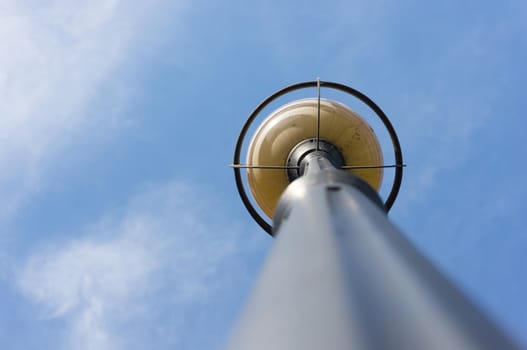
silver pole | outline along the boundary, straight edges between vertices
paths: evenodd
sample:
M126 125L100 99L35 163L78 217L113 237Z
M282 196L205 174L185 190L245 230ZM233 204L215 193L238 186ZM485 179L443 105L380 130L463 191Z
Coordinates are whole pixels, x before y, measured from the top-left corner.
M392 349L449 349L514 349L518 348L488 318L413 247L387 218L381 202L374 190L361 180L345 172L334 169L329 161L317 152L312 152L302 163L303 176L292 182L283 195L274 217L273 224L276 240L251 297L228 347L229 350L251 350Z

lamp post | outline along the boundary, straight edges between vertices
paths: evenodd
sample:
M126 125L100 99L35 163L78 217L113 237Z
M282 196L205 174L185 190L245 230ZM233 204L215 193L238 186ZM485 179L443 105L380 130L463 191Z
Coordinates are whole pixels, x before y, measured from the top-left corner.
M249 164L239 164L239 153L233 165L238 176L241 168L247 168L252 195L262 211L272 217L272 225L267 226L254 207L257 220L264 229L270 228L275 241L257 283L228 346L228 350L289 349L516 349L516 345L418 251L387 218L387 210L397 194L403 164L398 139L391 134L396 156L395 195L391 203L383 202L377 193L383 167L380 147L373 132L360 116L337 102L320 99L320 86L335 84L317 81L294 85L317 87L317 98L293 102L271 114L255 133L248 151ZM248 197L242 188L241 193L244 204ZM355 142L349 142L348 135L356 135Z

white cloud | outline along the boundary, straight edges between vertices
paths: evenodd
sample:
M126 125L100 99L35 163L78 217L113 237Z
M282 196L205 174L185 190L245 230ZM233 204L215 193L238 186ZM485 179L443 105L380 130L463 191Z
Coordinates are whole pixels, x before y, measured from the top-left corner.
M181 308L197 303L205 302L221 287L225 288L226 281L219 277L224 264L234 264L233 255L237 253L238 229L231 224L225 227L213 204L202 202L203 194L188 186L176 183L172 183L146 191L132 200L123 216L117 219L106 218L84 231L84 236L68 243L56 244L32 255L18 272L18 284L22 293L39 306L43 319L60 318L66 321L69 335L64 344L66 348L97 349L144 348L146 340L156 338L156 333L176 333L173 337L181 336L176 328L185 315ZM148 326L164 309L169 309L174 316L168 324L156 323L157 330L151 330ZM243 278L243 267L229 266L229 272ZM121 330L125 325L139 326L140 331ZM161 341L168 343L177 341L169 337Z
M0 169L0 195L1 201L0 219L13 213L41 183L47 166L63 150L78 137L96 137L115 122L114 109L119 109L119 102L127 88L119 82L119 72L143 46L149 47L160 39L148 39L148 34L152 37L161 37L148 31L158 27L159 16L166 20L167 12L177 18L176 6L160 0L149 2L112 0L76 1L59 0L43 2L24 2L7 0L0 5L0 101ZM100 96L101 87L110 82L115 85L107 99L111 107L101 111L94 111L94 103ZM97 127L97 132L93 132L92 127Z
M399 134L407 164L406 174L410 176L406 181L412 184L403 189L410 200L419 202L428 198L422 194L436 190L442 176L454 169L462 168L473 162L473 158L490 146L482 144L481 136L494 130L501 129L501 125L493 125L500 112L501 101L506 99L509 89L499 81L503 79L502 68L509 52L510 39L515 33L514 25L507 25L506 19L497 19L493 25L486 23L474 25L451 39L448 44L432 56L421 62L418 68L425 78L424 83L414 86L405 82L410 87L388 96L396 110L393 122Z

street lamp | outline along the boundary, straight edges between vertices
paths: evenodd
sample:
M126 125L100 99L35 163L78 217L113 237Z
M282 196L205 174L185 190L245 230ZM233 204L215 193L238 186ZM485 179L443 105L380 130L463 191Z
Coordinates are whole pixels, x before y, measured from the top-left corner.
M292 85L277 92L262 102L249 117L241 132L236 146L233 166L237 186L243 202L257 223L276 240L228 346L228 350L289 349L517 349L516 345L417 250L388 219L387 214L394 202L401 184L404 165L399 141L392 125L381 109L365 95L345 85L317 80ZM374 111L388 131L392 142L395 164L383 164L381 148L375 134L367 122L354 111L339 102L321 98L321 89L335 89L356 97ZM296 100L281 107L267 117L255 132L247 151L247 164L239 163L244 140L253 121L264 108L279 97L294 91L316 89L316 97ZM391 190L384 202L378 195L385 167L394 167L395 171ZM241 172L246 168L251 197L247 194Z

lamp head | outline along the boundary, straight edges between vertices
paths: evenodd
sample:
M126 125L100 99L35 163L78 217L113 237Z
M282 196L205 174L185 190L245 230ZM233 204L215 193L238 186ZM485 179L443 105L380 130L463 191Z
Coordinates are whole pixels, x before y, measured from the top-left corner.
M362 165L379 166L383 164L382 152L377 138L372 129L363 118L346 106L338 102L324 99L320 99L320 120L318 124L318 101L315 97L291 102L279 108L268 116L258 128L249 145L247 156L247 164L258 166L277 164L287 167L294 167L299 165L298 160L292 164L290 154L294 148L305 143L311 141L314 149L317 136L317 125L320 125L318 137L323 140L322 147L335 147L335 153L341 155L344 166ZM257 204L268 217L272 218L280 196L292 180L291 169L275 170L271 171L264 168L248 168L247 173L250 190ZM369 183L374 189L379 190L383 174L382 168L348 170Z
M383 169L387 167L395 168L391 190L384 202L384 207L388 211L396 199L402 180L403 159L399 141L392 124L382 110L369 98L357 90L342 84L318 80L294 84L281 89L261 102L249 116L240 133L235 147L233 167L237 189L245 206L255 221L268 233L272 236L272 227L262 215L272 218L280 196L292 180L300 175L304 157L311 152L326 152L328 160L336 167L351 172L365 181L375 190L379 191L383 177ZM384 166L381 148L373 130L363 118L342 103L320 98L321 88L335 89L353 96L369 107L379 118L384 125L392 142L395 164ZM294 91L313 87L317 88L317 98L300 99L289 103L272 112L257 129L247 149L247 164L239 164L246 135L257 116L272 102L284 95ZM241 172L243 168L247 168L247 181L243 179ZM250 188L252 200L246 191L246 182ZM255 208L254 201L260 209Z

